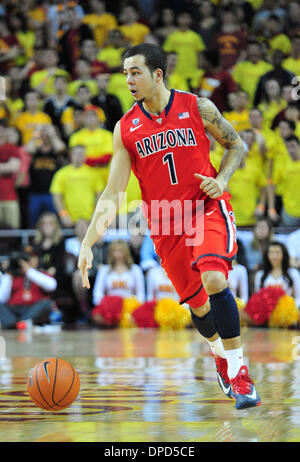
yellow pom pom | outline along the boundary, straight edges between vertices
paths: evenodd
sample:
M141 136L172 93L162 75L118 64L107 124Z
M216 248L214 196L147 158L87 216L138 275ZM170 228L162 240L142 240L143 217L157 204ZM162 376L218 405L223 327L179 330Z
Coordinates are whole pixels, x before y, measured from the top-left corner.
M163 299L157 302L155 309L155 320L161 329L181 329L187 327L191 322L191 316L189 310L182 306L178 304L175 300L171 299Z
M125 298L123 301L123 307L121 316L119 326L123 328L133 327L136 325L135 324L131 315L134 310L137 309L140 304L136 298L134 297L128 297L130 298Z
M237 304L238 310L239 312L245 308L246 304L243 300L237 297L236 296L235 300Z
M246 303L241 299L237 297L235 297L235 301L236 301L239 313L240 321L240 325L242 326L246 326L247 324L246 320L244 319L244 315L243 311L246 306Z
M285 328L289 327L298 322L299 318L299 313L293 297L286 295L280 297L273 311L272 312L268 323L270 327L281 327Z

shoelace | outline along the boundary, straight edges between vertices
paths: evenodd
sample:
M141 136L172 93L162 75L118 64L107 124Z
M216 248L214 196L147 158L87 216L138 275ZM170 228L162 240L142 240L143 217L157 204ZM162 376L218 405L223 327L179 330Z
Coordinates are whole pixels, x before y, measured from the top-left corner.
M254 382L253 381L250 377L245 369L242 369L236 378L235 378L231 381L233 390L235 394L246 394L250 392L251 390L251 386Z

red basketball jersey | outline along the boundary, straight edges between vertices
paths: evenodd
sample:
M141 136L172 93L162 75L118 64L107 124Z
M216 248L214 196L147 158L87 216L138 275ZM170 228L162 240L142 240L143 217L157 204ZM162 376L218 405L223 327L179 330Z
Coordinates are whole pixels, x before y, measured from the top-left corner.
M207 176L216 177L217 173L210 161L209 152L210 141L206 135L203 123L197 105L197 97L193 94L172 89L169 102L161 115L155 116L147 112L141 103L136 103L121 119L120 123L122 142L132 158L132 170L139 181L143 200L149 207L152 201L190 201L194 202L209 197L199 189L200 182L194 177L194 173L199 173Z

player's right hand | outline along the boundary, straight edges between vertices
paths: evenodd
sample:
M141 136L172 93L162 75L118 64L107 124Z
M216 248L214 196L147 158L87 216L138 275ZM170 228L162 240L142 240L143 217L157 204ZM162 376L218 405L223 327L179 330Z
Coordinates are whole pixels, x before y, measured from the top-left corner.
M82 279L83 287L89 289L90 285L88 275L88 270L91 269L92 265L93 255L91 248L87 246L82 245L80 251L78 261L78 267L80 271Z

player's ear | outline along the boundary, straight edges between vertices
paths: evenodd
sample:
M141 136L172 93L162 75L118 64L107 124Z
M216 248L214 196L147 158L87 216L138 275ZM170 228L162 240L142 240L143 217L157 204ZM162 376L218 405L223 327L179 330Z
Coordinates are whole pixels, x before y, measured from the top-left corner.
M155 82L160 82L158 81L163 80L163 73L162 69L159 68L155 70L154 75L154 79L157 81Z

